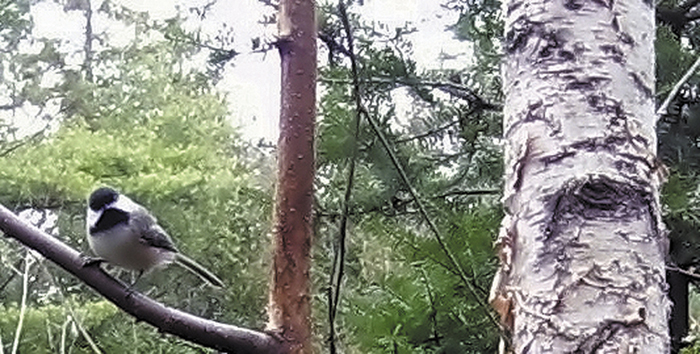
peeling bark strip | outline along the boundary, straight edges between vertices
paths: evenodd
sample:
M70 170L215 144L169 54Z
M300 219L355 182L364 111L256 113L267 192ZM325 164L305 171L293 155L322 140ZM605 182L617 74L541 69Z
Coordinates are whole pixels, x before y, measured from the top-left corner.
M514 353L666 353L669 349L667 322L669 304L665 292L665 274L666 234L660 219L659 188L663 176L657 162L654 105L654 7L641 0L509 0L504 5L507 10L505 45L507 54L503 68L506 99L504 125L505 139L505 179L504 204L506 212L498 242L501 267L494 281L491 294L492 303L511 333Z

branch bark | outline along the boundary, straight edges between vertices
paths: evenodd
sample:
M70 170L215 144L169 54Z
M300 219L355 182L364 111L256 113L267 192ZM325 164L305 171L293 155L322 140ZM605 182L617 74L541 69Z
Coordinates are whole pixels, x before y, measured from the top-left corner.
M270 334L234 326L198 317L173 308L168 307L128 288L105 272L98 265L86 265L86 257L67 245L22 220L8 209L0 205L0 229L5 235L13 238L30 248L35 250L84 282L117 306L137 319L155 326L162 332L169 333L189 341L225 352L264 354L287 353L288 349L285 342Z

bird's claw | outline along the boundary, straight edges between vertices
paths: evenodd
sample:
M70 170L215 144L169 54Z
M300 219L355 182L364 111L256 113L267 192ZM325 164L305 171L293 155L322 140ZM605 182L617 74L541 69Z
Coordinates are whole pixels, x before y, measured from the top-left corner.
M92 257L83 255L82 257L81 255L82 261L82 267L85 268L83 267L95 266L95 265L99 266L101 263L106 262L106 260L102 258L96 257Z

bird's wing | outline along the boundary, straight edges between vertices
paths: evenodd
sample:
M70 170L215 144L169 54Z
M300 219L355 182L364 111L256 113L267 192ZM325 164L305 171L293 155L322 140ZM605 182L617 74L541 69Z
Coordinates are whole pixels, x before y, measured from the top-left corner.
M162 248L174 252L178 252L178 251L171 239L165 232L161 227L156 224L152 227L144 232L141 236L141 241L152 247Z
M143 213L136 217L132 217L132 221L137 229L142 231L140 235L140 242L152 247L160 248L174 252L178 252L178 251L173 242L163 228L158 225L156 219L152 216L146 213Z

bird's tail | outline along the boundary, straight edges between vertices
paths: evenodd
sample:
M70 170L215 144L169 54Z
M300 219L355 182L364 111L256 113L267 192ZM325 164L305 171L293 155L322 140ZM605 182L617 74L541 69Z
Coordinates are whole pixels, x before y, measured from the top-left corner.
M185 256L180 253L176 253L175 263L183 267L195 274L204 280L211 285L218 287L224 287L223 281L210 271L198 263L188 257Z

